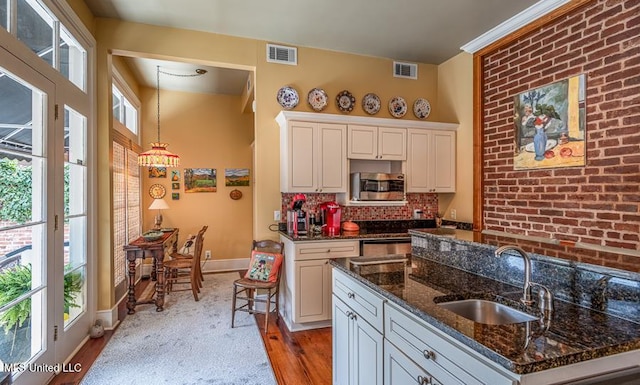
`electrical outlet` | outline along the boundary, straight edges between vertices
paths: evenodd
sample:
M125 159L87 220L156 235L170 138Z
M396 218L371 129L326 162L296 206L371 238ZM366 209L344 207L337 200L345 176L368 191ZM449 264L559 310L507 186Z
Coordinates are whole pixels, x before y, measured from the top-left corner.
M211 259L211 252L210 250L206 250L205 253L205 258L206 260Z
M275 210L274 213L274 221L280 221L281 219L281 214L280 210Z
M456 209L451 209L451 211L450 216L452 220L456 220Z

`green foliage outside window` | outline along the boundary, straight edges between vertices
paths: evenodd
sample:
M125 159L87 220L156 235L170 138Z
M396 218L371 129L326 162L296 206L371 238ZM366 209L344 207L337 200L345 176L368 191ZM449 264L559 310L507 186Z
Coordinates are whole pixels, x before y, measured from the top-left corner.
M0 160L0 220L23 224L32 220L32 174L31 165L24 165L15 160L4 158ZM68 214L69 206L69 165L65 163L64 170L64 209L65 219Z

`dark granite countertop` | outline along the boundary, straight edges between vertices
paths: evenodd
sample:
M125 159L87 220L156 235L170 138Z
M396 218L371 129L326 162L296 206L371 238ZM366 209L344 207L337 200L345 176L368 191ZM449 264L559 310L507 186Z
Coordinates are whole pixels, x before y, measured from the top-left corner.
M353 266L348 258L333 259L332 265L399 306L514 373L526 374L623 352L640 349L640 324L602 312L562 301L555 300L555 310L550 318L544 318L536 308L526 308L516 300L522 296L522 288L458 269L418 256L410 256L407 264L399 264L395 270L387 268L382 272L374 266ZM504 325L490 325L478 323L457 315L437 305L440 302L468 298L488 299L503 303L540 317L535 321Z
M414 220L381 220L353 221L359 225L360 229L357 234L340 232L342 234L330 236L323 234L311 234L298 236L294 236L284 231L278 232L288 239L295 242L316 241L345 240L393 239L410 239L409 230L418 230L416 229L428 230L435 227L435 220L427 219L416 219Z

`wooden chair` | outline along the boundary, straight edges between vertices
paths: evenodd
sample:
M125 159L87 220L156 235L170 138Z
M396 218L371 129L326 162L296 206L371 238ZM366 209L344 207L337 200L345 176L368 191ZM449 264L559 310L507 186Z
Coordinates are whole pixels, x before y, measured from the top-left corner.
M197 251L196 246L194 241L194 254L173 253L169 255L173 259L189 259L193 258ZM195 267L197 268L197 272L199 279L199 287L202 288L202 281L204 281L204 277L202 272L202 268L200 263L198 263ZM208 228L209 227L205 225L198 233L202 232L204 234ZM201 248L200 252L201 254L202 250Z
M189 290L189 288L181 289L174 289L173 285L180 284L189 284L194 297L195 301L199 301L198 294L202 286L200 261L203 247L204 234L209 226L203 226L196 236L194 253L192 256L183 254L177 255L177 253L172 254L173 258L164 262L165 281L168 293L175 291Z
M231 327L234 328L235 311L243 311L252 314L256 313L265 314L265 320L264 329L266 334L268 330L269 315L273 304L276 315L276 321L279 316L279 288L281 273L284 268L284 259L277 273L277 278L275 282L268 282L255 280L247 278L241 278L234 281L233 286L232 313L232 318ZM284 243L268 240L257 241L253 240L252 250L274 253L278 253L284 255ZM256 298L255 294L257 290L266 290L267 294L266 298ZM264 311L255 309L255 303L262 303L266 305ZM237 307L237 300L246 301Z

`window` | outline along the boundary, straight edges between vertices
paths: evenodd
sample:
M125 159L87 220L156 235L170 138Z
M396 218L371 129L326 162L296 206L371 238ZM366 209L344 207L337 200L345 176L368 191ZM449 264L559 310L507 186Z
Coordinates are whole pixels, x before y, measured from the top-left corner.
M41 58L59 72L81 90L86 91L87 52L61 23L49 9L36 0L16 0L15 2L7 0L0 0L0 24ZM15 9L11 8L12 4L16 4Z
M127 132L123 132L122 128L118 126L115 122L119 122L122 127L123 127L136 137L135 143L138 143L137 137L139 130L138 111L140 108L140 103L136 96L123 79L121 75L114 69L113 83L112 88L112 106L114 119L114 128L118 129L122 133L130 137Z

